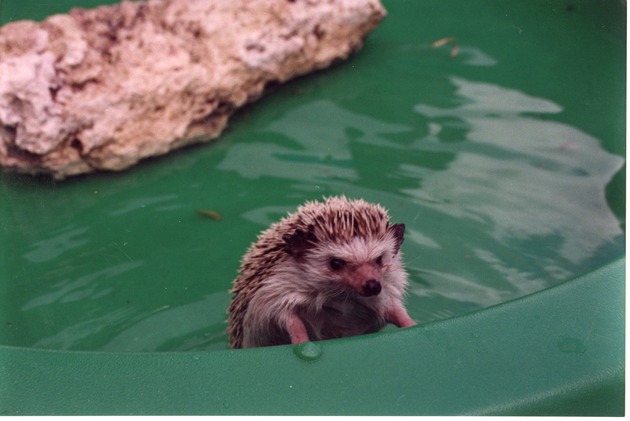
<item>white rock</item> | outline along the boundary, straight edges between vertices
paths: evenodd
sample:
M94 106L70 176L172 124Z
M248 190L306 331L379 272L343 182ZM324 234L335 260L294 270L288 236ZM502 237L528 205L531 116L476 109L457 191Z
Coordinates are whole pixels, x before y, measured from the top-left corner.
M57 178L99 170L122 170L146 157L163 154L187 144L208 141L219 136L235 109L260 97L268 83L274 84L328 66L336 59L344 59L361 47L364 38L386 15L379 0L151 0L147 2L128 2L89 10L75 9L68 14L51 16L42 22L19 21L0 27L0 164L7 169L30 173L48 173Z

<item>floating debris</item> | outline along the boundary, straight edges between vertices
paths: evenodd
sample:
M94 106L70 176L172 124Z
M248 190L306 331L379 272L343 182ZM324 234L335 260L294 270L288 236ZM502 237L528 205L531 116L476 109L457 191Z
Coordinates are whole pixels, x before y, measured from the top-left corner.
M197 209L196 211L199 215L206 216L213 219L218 221L222 219L222 215L219 212L212 210Z
M456 38L452 37L444 37L433 42L431 45L432 48L438 48L450 43L454 43ZM454 45L454 46L449 54L451 58L455 58L458 54L460 49L459 45Z
M444 37L446 38L442 38L435 41L431 44L432 48L437 48L447 44L448 43L456 41L454 37Z

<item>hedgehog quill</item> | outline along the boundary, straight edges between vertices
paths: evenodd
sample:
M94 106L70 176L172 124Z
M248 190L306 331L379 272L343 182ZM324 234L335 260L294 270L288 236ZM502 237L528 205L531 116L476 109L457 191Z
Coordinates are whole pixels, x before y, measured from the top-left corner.
M244 348L290 344L346 337L380 331L388 322L402 328L416 325L405 309L403 300L408 283L402 260L401 245L404 239L405 225L391 223L387 211L379 205L340 196L327 198L322 202L307 202L260 234L243 257L238 275L230 292L235 294L228 309L228 331L231 348Z

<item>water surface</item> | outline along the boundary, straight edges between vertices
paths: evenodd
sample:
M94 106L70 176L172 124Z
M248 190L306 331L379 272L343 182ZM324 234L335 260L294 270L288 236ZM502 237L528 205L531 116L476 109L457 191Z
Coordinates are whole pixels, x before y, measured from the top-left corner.
M624 255L624 174L625 34L614 25L615 10L594 9L586 2L576 2L571 10L541 2L498 2L474 19L467 19L476 9L475 2L458 2L457 18L423 6L425 2L388 2L389 17L369 39L361 52L346 63L290 83L235 116L221 140L148 161L124 173L91 175L60 182L6 174L0 175L0 224L3 248L0 258L0 344L54 349L121 351L211 350L228 348L224 322L230 298L228 292L243 253L261 230L305 201L336 193L378 202L388 208L393 219L408 225L403 251L411 281L408 299L410 315L421 323L453 317L530 294L580 275ZM197 214L197 208L221 213L219 221ZM456 40L436 49L431 43L445 36ZM550 38L564 47L550 48Z

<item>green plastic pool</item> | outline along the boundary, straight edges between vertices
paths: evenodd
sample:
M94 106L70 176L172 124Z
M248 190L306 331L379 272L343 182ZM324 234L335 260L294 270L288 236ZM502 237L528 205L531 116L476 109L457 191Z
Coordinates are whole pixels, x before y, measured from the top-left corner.
M385 0L388 17L349 61L289 83L233 116L228 131L217 141L144 162L124 173L102 173L59 181L0 173L0 414L386 414L623 415L625 380L625 93L626 6L624 1L539 1ZM334 193L382 203L396 221L408 225L403 249L411 282L407 306L418 327L314 344L234 351L228 349L224 323L230 287L242 255L259 231L303 202ZM19 19L40 19L76 5L92 7L105 1L45 2L1 0L0 24ZM220 212L221 221L197 214L198 208Z

